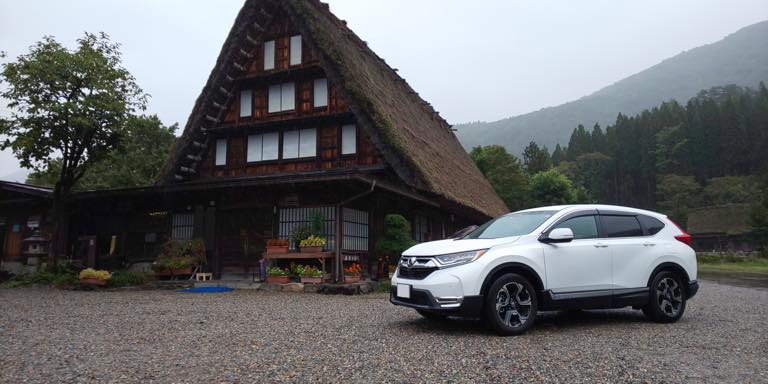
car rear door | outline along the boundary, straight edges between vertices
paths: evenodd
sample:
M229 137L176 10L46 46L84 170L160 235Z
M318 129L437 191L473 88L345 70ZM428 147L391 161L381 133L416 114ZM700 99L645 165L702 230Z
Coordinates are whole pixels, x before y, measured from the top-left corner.
M647 265L653 261L656 248L656 242L653 238L646 236L636 214L616 212L605 213L601 212L599 218L602 240L611 251L613 283L615 289L638 288L647 286L647 277L644 273L647 269Z
M547 287L555 293L593 291L610 289L612 281L611 272L611 257L610 250L598 238L598 225L595 211L574 215L570 215L548 229L546 233L556 228L570 228L574 234L574 238L571 242L561 243L543 244L547 282Z

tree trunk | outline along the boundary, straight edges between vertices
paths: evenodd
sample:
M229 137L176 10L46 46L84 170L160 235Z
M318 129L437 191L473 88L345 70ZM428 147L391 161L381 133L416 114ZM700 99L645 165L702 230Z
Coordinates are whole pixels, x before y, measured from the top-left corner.
M69 203L69 194L70 188L63 186L61 182L58 182L54 189L52 207L53 224L51 241L49 249L47 264L49 268L57 265L59 258L66 254L68 246L69 214L68 215Z

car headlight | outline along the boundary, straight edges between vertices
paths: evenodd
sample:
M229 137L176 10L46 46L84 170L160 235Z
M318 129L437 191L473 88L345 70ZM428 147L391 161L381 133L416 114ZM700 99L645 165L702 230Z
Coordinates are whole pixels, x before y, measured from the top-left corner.
M478 250L461 252L441 255L434 257L442 266L446 267L455 266L463 264L469 263L476 260L484 254L488 249L484 249L482 250Z

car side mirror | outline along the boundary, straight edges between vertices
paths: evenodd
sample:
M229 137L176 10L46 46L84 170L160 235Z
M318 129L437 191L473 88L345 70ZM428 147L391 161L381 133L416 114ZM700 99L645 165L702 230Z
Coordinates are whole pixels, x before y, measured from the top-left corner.
M563 243L572 241L574 238L574 234L570 228L557 228L552 230L546 235L542 235L539 240L545 243Z

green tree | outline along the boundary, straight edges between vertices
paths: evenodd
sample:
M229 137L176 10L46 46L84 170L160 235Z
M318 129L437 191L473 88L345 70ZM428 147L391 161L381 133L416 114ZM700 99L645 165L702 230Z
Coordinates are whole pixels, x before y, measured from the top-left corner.
M578 156L575 161L575 175L570 177L576 185L587 190L592 200L601 201L605 201L609 199L610 192L606 181L609 177L609 172L611 168L612 160L609 156L599 152L592 152Z
M523 152L523 162L526 172L531 175L550 169L552 166L552 160L546 146L540 147L532 140Z
M552 165L555 166L559 165L561 162L566 160L566 156L565 152L559 143L558 143L552 153L551 157Z
M566 156L569 161L575 160L579 156L593 151L591 136L589 132L585 129L583 125L579 124L573 131L569 142Z
M383 270L386 263L394 261L407 249L417 244L412 238L410 222L400 214L387 214L384 218L384 233L382 237L376 241L375 249L379 262L379 276L383 275Z
M684 135L684 132L680 125L661 128L655 135L655 139L656 145L655 149L656 169L659 173L666 173L685 172L688 168L683 168L687 152L688 140Z
M513 155L507 152L503 146L496 145L481 147L479 146L472 149L470 156L495 190L506 204L510 210L515 211L527 207L528 201L528 177L523 171L519 160Z
M701 195L701 186L698 184L693 176L682 176L671 174L659 176L657 182L657 206L660 211L668 215L674 221L684 227L687 227L687 215L690 208L700 206L702 202Z
M128 118L135 110L144 108L147 97L135 82L133 76L122 66L119 45L111 42L105 34L95 35L86 33L78 42L76 50L69 50L49 36L31 47L29 52L18 57L16 61L3 64L0 81L5 87L0 96L8 101L8 107L11 111L10 117L0 119L0 134L9 137L2 144L2 149L10 148L23 166L39 171L46 169L50 162L60 158L59 176L54 186L53 201L54 225L49 265L55 264L57 257L66 250L69 195L76 182L83 177L90 166L118 148Z
M155 114L151 116L131 116L127 121L125 131L119 148L111 151L105 158L94 163L77 182L73 188L79 190L102 189L147 186L152 183L169 155L172 146L175 140L177 125L165 126ZM54 187L61 169L61 159L54 159L46 169L32 173L28 176L27 184Z
M531 178L530 182L531 198L534 204L538 206L569 204L577 202L579 198L583 198L585 196L579 196L568 178L555 169L550 170L538 173Z
M750 203L754 201L759 201L761 197L759 186L752 176L724 176L711 178L703 189L703 196L707 205L719 205L733 203Z

